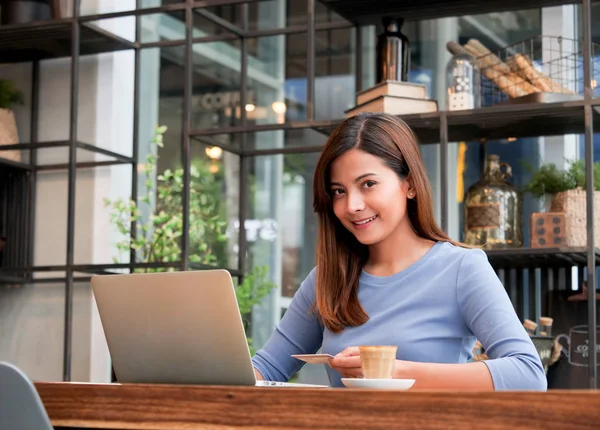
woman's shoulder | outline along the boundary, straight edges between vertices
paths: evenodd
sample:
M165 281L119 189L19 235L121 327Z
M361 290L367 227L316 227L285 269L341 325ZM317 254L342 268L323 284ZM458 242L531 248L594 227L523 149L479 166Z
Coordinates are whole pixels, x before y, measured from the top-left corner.
M449 265L455 265L462 268L483 263L488 263L488 258L486 253L481 248L471 247L457 243L447 242L439 242L440 252L437 253L437 259L438 264Z
M297 293L299 293L309 300L314 300L315 296L316 273L317 267L315 266L306 276L300 284Z

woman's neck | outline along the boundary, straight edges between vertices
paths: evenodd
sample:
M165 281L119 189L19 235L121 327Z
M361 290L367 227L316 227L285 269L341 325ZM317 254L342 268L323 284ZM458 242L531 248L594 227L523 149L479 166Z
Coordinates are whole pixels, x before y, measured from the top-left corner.
M363 269L370 274L376 276L389 276L404 270L424 256L436 242L419 237L414 231L408 222L400 227L385 240L375 245L369 246L369 258Z

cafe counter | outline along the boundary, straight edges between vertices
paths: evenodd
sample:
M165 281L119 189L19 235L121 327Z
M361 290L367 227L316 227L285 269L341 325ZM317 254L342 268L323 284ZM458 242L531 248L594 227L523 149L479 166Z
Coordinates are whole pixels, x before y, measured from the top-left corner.
M379 391L354 389L263 387L198 386L131 384L35 383L36 387L55 429L125 429L148 430L208 429L213 430L240 428L256 430L269 429L459 429L539 429L566 428L591 429L600 427L600 391L511 392L403 391Z

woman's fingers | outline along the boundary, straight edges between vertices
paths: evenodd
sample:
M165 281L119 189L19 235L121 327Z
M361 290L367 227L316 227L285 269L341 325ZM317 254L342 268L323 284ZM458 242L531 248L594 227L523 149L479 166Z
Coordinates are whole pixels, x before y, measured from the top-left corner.
M360 356L337 356L329 360L329 366L336 368L361 368L361 363Z
M348 347L338 354L333 358L329 360L329 366L338 372L342 377L349 378L358 378L362 377L362 373L360 355L358 347Z
M341 376L345 378L361 378L363 377L362 370L361 368L341 368L337 369Z
M358 356L360 355L360 351L358 347L348 347L338 354L336 356L348 357L351 356Z

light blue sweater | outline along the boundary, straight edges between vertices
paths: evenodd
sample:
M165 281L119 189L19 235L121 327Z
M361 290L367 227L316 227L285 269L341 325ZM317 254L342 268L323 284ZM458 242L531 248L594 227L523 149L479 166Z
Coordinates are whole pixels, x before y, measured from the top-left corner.
M490 360L486 361L496 390L546 390L547 382L539 355L517 316L505 290L488 261L485 253L481 250L460 248L446 242L438 242L421 259L401 272L385 277L377 277L363 272L359 282L358 299L370 318L364 325L345 329L337 335L327 330L309 310L315 298L315 268L303 281L284 316L266 344L252 359L254 366L266 380L286 381L304 365L290 354L314 353L321 348L323 353L335 355L347 347L363 345L398 345L397 358L401 360L435 363L464 363L470 361L476 338L482 343ZM341 375L326 365L331 387L342 387Z

